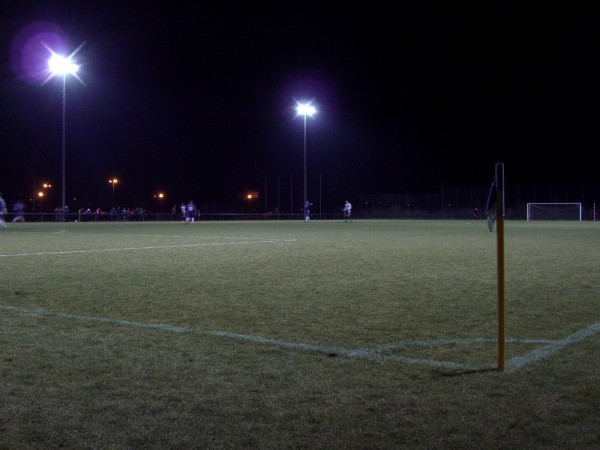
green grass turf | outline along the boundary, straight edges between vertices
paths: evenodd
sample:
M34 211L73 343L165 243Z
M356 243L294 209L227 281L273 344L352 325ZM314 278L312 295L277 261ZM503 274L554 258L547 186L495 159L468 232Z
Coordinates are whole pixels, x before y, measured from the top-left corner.
M600 229L595 222L506 223L506 372L497 372L496 236L480 221L356 221L347 225L340 221L287 222L119 223L10 224L0 235L0 448L241 448L600 448L598 347L600 326Z

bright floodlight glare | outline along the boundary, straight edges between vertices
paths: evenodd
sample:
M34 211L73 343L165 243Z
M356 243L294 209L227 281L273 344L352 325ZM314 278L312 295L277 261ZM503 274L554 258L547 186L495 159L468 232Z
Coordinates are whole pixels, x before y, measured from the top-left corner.
M311 116L315 114L316 112L316 108L310 104L298 104L296 109L298 115L307 116Z
M66 75L70 74L73 75L79 70L79 66L70 59L52 52L52 56L48 59L48 66L53 75Z
M46 84L50 79L56 76L62 76L64 80L68 74L73 76L84 86L86 85L77 73L80 67L79 65L75 63L73 59L86 42L83 43L74 51L68 56L63 56L56 53L46 44L42 41L42 45L50 52L50 57L48 60L48 65L47 76L42 84Z

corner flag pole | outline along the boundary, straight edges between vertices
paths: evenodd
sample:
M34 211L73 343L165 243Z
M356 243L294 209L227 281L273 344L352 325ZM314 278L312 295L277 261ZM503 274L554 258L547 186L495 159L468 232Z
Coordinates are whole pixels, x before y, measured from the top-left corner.
M504 165L501 163L496 163L496 196L497 244L497 278L498 300L498 370L502 372L505 370L505 288L504 243L504 218L505 214L504 199Z

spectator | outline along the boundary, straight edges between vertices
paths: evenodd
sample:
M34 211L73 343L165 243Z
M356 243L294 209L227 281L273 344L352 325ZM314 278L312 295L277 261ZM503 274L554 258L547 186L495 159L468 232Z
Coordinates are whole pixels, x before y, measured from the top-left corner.
M5 221L5 217L7 213L7 208L6 203L2 196L2 194L0 191L0 227L6 230L7 226Z

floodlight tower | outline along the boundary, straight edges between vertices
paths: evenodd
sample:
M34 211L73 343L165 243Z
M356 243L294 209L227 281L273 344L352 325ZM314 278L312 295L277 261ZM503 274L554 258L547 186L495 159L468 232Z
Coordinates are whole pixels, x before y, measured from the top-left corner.
M84 44L82 44L72 53L66 57L58 54L44 44L51 54L48 60L48 69L49 75L46 81L56 76L62 76L63 105L62 112L62 202L61 206L64 213L66 206L66 120L66 81L67 75L71 75L78 79L83 84L84 84L77 74L79 67L72 59Z
M306 203L307 199L307 116L312 117L316 112L316 108L309 103L297 103L296 110L298 115L302 115L304 119L304 177L303 208Z

